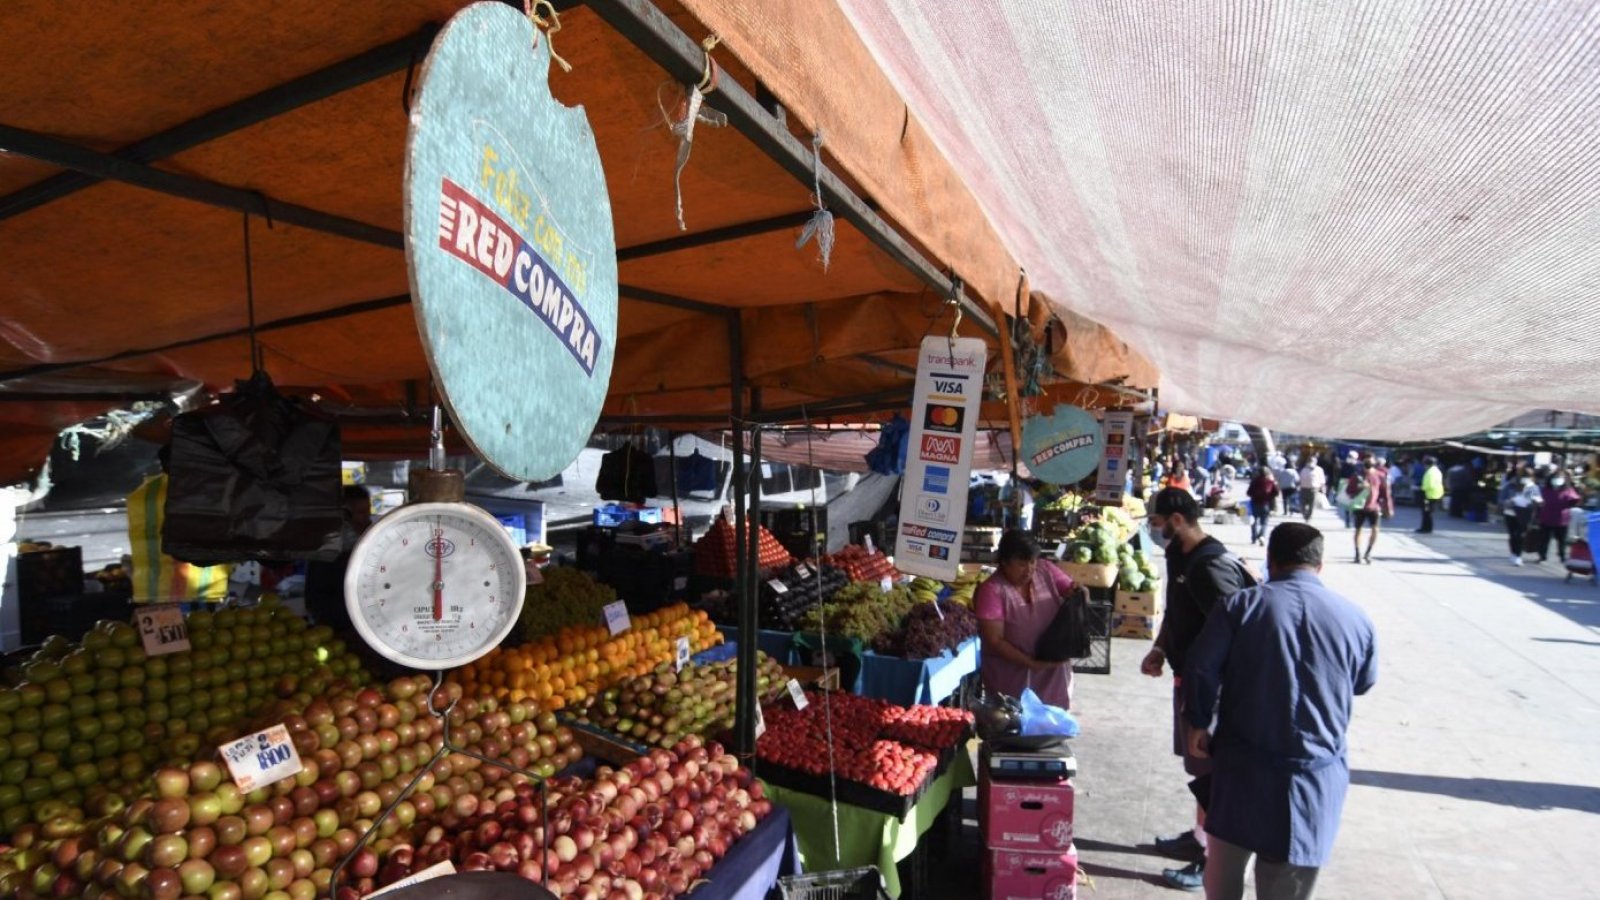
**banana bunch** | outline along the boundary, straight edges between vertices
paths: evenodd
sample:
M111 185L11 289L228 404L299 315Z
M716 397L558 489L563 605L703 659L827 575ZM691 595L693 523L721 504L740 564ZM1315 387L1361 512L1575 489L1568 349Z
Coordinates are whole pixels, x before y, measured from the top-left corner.
M970 608L973 603L973 597L978 586L987 576L984 570L967 571L963 570L956 580L950 584L952 591L947 600Z
M918 603L931 603L936 601L939 593L943 588L943 584L933 579L919 575L910 582L909 587L914 600Z

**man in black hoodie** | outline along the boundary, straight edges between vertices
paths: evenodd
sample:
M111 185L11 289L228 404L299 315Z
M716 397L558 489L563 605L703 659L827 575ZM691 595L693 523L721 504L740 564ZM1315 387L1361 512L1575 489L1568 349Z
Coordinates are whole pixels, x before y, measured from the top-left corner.
M1191 756L1182 709L1180 680L1189 647L1199 634L1210 612L1220 600L1257 582L1240 560L1200 527L1201 510L1193 495L1184 490L1168 488L1158 492L1150 506L1149 523L1155 539L1165 547L1167 575L1166 612L1154 645L1140 665L1144 674L1158 678L1166 665L1172 670L1174 693L1174 753L1183 758L1186 773L1191 776L1190 789L1197 799L1197 827L1171 838L1156 838L1156 848L1171 856L1192 861L1187 867L1164 870L1163 877L1168 885L1191 892L1203 889L1204 857L1204 818L1210 790L1210 760Z

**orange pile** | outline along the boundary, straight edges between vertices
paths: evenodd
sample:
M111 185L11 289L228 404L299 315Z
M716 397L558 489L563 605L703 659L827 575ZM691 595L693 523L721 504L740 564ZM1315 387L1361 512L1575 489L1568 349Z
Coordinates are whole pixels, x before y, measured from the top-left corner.
M534 701L545 711L558 710L577 703L627 678L637 677L675 658L677 638L688 637L692 653L720 644L723 638L705 612L680 604L630 618L631 628L613 638L605 625L571 627L519 648L500 648L451 674L450 680L459 683L467 696L489 697L512 702Z

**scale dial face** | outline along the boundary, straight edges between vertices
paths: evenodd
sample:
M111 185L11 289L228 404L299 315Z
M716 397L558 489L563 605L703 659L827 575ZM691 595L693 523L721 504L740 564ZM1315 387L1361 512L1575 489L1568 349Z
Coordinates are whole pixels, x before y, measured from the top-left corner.
M411 668L438 670L454 668L476 660L496 648L516 624L524 599L526 571L518 548L499 522L478 508L464 503L419 503L395 509L370 528L353 550L345 581L346 604L353 624L363 639L384 657Z

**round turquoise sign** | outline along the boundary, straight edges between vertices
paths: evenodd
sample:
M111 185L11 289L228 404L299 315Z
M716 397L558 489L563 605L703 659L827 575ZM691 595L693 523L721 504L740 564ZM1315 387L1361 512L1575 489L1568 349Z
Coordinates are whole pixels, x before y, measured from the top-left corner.
M1035 477L1052 484L1070 486L1096 471L1100 463L1104 445L1102 427L1093 415L1077 407L1061 405L1051 415L1031 417L1023 422L1022 437L1022 460Z
M472 448L490 465L510 478L534 482L555 476L575 458L593 431L609 387L617 330L618 282L612 214L598 150L584 111L559 104L548 91L549 44L524 15L501 2L478 2L458 12L440 33L422 69L412 108L405 177L407 252L414 309L425 352L452 419Z

